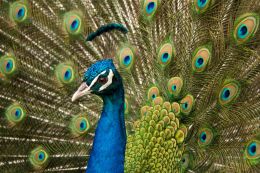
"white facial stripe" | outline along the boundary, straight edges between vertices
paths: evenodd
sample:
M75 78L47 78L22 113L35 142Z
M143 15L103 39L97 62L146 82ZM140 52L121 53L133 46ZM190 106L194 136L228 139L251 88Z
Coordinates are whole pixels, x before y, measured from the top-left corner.
M92 80L91 85L90 83L89 89L96 83L100 75L105 74L107 72L105 71L102 72L97 76L93 79L95 80Z
M112 84L113 78L114 75L112 70L111 69L109 70L108 81L107 80L106 84L104 84L104 85L100 87L99 91L101 91L105 89Z
M72 101L74 101L81 97L90 93L91 93L91 88L97 81L101 74L102 75L106 73L106 71L101 72L97 77L94 78L94 79L91 83L89 87L84 81L75 93L73 94ZM99 91L103 90L104 89L110 85L112 82L113 73L112 70L110 70L108 78L110 79L108 81L105 85L101 87ZM103 89L101 89L102 87ZM105 86L106 85L108 86Z

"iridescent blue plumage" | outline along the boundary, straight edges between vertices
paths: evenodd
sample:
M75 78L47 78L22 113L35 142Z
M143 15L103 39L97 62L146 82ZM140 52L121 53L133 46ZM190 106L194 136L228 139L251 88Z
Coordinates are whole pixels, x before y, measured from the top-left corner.
M85 85L85 88L80 88L78 94L82 96L81 92L86 89L88 93L91 92L100 96L103 100L103 110L98 125L96 129L94 142L87 168L87 173L124 173L125 144L126 146L126 134L124 116L124 92L122 80L113 63L112 60L103 60L97 62L87 69L84 75L83 86ZM112 81L111 83L108 81Z

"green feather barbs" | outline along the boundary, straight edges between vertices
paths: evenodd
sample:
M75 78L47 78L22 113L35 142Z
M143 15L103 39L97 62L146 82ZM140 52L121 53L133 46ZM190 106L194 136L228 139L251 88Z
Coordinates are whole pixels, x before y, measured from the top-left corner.
M70 127L71 131L74 136L80 136L85 135L88 131L90 127L90 125L89 121L85 115L79 114L81 115L78 115L72 118L70 125Z
M49 160L49 155L48 153L43 147L39 146L40 147L36 147L33 151L32 149L29 159L29 160L34 169L38 170L40 169L44 169L45 165L46 167Z
M192 68L193 72L203 72L206 68L209 62L210 62L211 56L211 48L210 50L209 46L202 46L198 48L194 51L192 61Z
M28 3L27 5L26 1L17 1L13 3L10 6L9 11L9 15L12 21L19 23L21 23L27 20L28 18L29 12L28 7Z
M245 149L244 153L246 158L247 159L248 159L251 164L254 165L260 163L260 141L255 139L250 141L249 141L246 146Z
M238 82L233 80L229 81L226 81L224 84L224 85L219 93L219 99L218 99L220 104L226 106L224 105L228 105L234 102L239 95L240 93L240 86Z
M17 62L15 56L11 54L9 54L2 56L0 59L0 74L4 75L3 76L8 78L13 76L17 70Z
M77 35L81 34L83 30L83 27L82 16L79 12L71 11L66 13L65 13L63 21L63 25L66 32L70 35L76 36Z
M233 37L235 41L238 45L241 44L245 43L251 40L254 36L258 29L259 25L259 15L254 13L247 13L237 18L234 25L233 33Z
M6 109L5 114L7 120L11 126L14 126L20 123L24 120L26 116L26 112L24 108L19 104L18 103L14 103L12 104Z

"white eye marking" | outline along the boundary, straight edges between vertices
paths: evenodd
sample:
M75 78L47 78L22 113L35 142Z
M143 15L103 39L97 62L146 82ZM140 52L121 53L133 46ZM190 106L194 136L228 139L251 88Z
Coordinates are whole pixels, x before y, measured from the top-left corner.
M101 91L105 89L112 84L114 74L112 70L110 69L109 71L108 80L104 85L99 88L99 91Z
M85 82L83 82L76 92L73 94L72 101L74 101L83 96L92 92L91 89L91 87L95 84L99 77L101 75L106 73L106 71L101 72L95 79L94 77L94 79L91 83L89 87Z
M96 83L100 75L107 73L106 72L106 71L101 72L98 76L97 76L93 79L89 87L90 88Z

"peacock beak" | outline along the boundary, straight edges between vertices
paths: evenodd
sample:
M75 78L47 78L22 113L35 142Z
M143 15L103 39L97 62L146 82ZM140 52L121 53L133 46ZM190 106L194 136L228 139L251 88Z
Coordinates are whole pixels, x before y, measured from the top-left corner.
M84 82L83 82L78 89L73 95L72 98L72 102L73 102L81 97L90 93L91 93L90 87Z

